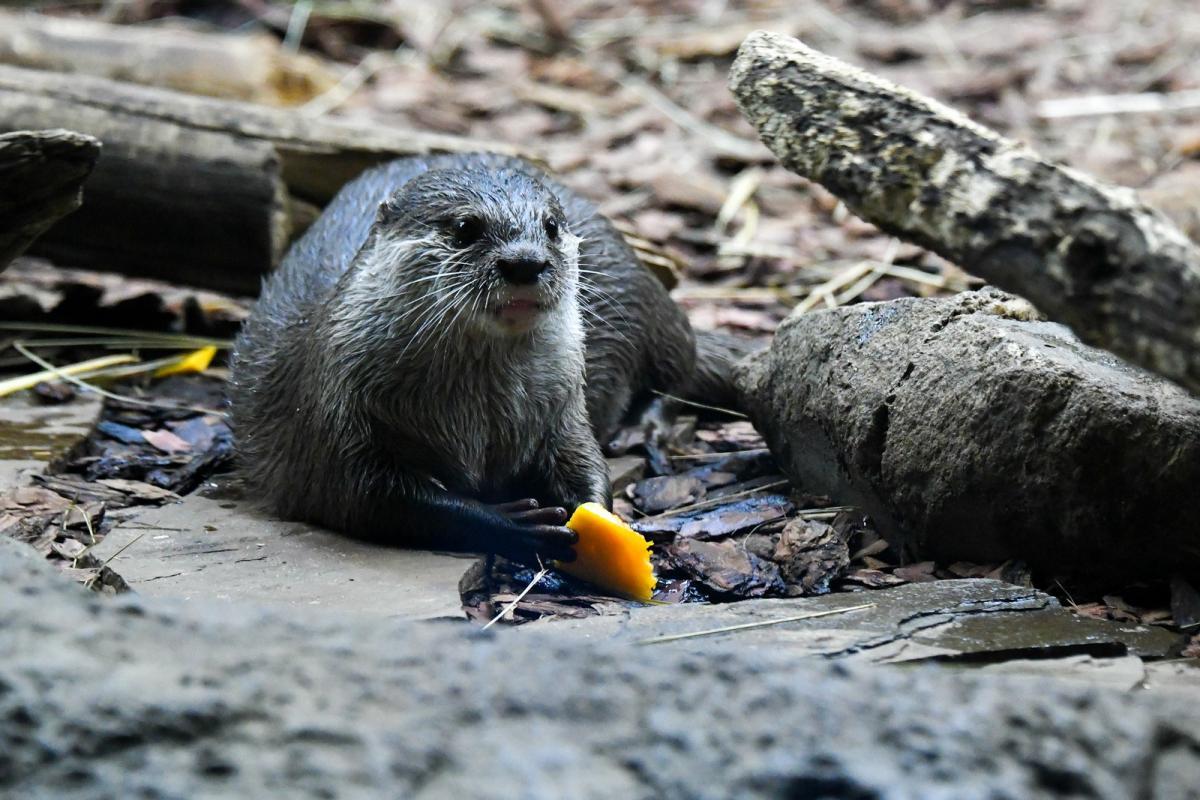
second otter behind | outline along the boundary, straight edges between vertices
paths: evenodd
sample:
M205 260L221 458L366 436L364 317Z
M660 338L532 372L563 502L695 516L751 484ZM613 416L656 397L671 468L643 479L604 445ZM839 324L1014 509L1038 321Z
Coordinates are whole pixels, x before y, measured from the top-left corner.
M230 386L238 451L250 483L282 517L316 522L355 536L432 549L570 560L574 534L564 527L568 509L588 500L610 505L607 473L598 440L611 435L633 403L655 390L674 394L727 391L728 366L720 347L704 348L699 364L695 337L683 313L594 206L522 160L489 154L401 159L370 170L344 188L265 283L262 296L236 343Z

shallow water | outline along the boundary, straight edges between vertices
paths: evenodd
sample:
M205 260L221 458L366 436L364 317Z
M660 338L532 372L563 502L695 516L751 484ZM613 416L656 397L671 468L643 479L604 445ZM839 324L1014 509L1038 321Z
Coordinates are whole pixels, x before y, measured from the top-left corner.
M0 421L0 460L26 460L49 461L65 453L80 437L79 431L62 431L49 427L42 421L27 423L13 423Z
M26 395L0 399L0 460L30 460L46 462L62 455L87 434L99 413L100 403L98 398L79 398L69 403L53 406L40 405Z

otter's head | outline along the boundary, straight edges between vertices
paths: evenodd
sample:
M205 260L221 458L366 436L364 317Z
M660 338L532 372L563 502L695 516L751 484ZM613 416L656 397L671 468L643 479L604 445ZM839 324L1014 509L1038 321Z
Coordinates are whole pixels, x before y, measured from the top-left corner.
M514 169L447 169L427 172L409 181L381 205L368 245L373 254L377 273L390 283L391 292L433 326L465 326L485 333L507 335L527 333L564 304L574 302L578 275L578 239L569 232L564 212L554 194L531 175Z

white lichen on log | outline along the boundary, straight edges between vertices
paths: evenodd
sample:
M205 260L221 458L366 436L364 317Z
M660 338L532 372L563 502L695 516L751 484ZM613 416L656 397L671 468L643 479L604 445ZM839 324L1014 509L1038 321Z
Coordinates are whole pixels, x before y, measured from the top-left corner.
M1081 338L1200 392L1200 248L1159 213L1141 203L1132 191L1110 186L1042 158L1027 146L999 135L946 106L811 49L791 37L759 31L745 39L731 72L730 85L741 110L784 166L827 187L854 212L888 232L927 247L998 286L1029 298L1046 314L1071 326Z

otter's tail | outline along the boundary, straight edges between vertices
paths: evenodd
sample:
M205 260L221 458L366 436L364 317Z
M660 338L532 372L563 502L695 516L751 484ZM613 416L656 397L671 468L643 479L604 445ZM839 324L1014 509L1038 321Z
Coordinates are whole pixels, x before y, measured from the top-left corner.
M696 336L696 359L695 370L684 399L697 403L732 409L737 406L737 394L734 379L734 365L743 358L758 350L763 346L721 332L697 331Z

